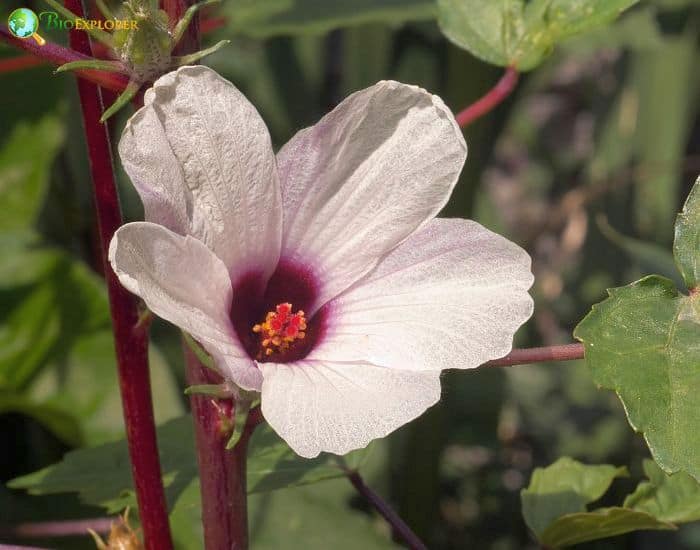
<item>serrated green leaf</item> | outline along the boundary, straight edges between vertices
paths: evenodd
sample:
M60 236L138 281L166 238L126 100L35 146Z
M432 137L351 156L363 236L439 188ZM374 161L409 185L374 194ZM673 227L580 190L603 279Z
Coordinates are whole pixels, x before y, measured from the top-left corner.
M631 426L637 431L643 433L655 460L666 472L685 471L700 480L700 443L696 436L699 426L697 412L700 406L700 311L697 299L682 295L670 280L657 276L650 276L624 287L609 290L609 298L593 307L591 311L575 329L574 336L584 343L586 360L595 382L603 387L615 390L623 403Z
M15 479L7 484L11 488L27 490L31 494L49 494L77 492L84 503L105 508L108 513L115 513L127 506L135 506L130 463L125 439L89 448L72 451L66 454L61 462L38 471ZM191 417L187 415L166 423L158 428L158 441L166 495L169 503L175 502L179 494L197 476L197 471L193 432L191 426Z
M335 28L377 22L396 24L412 20L430 19L435 15L435 0L346 0L342 2L330 2L326 0L267 0L263 2L256 0L235 0L226 3L226 8L231 15L232 27L235 32L257 37L306 33L323 33Z
M586 505L600 498L607 490L614 479L628 474L626 468L607 465L589 466L564 456L548 467L535 469L528 487L520 492L524 519L531 530L539 536L558 516L586 511Z
M698 178L685 202L682 212L678 215L675 226L674 253L677 264L686 284L689 289L696 288L700 277L700 178Z
M639 484L635 491L625 499L624 506L630 508L645 512L660 520L675 523L682 523L700 520L700 486L697 481L690 476L682 472L671 475L665 474L652 460L645 460L643 465L645 473L649 480Z
M77 492L84 503L104 507L110 514L129 506L137 506L133 494L131 472L126 442L121 440L94 447L68 452L60 463L11 481L8 486L18 489L24 489L33 494L50 494L68 492ZM258 427L249 444L248 461L248 489L250 493L261 493L346 476L337 456L326 454L310 460L297 456L266 424ZM191 415L187 415L167 422L158 428L158 439L166 498L171 508L178 500L179 496L198 476ZM358 469L367 452L363 450L349 454L345 459L347 468Z
M443 32L451 41L489 63L504 66L513 66L522 71L530 70L539 64L551 51L557 43L569 37L608 23L615 19L620 12L634 4L638 0L533 0L529 2L522 0L505 0L497 2L490 0L438 0L438 21Z
M550 548L560 548L594 540L616 536L639 530L671 530L676 529L674 525L656 519L647 513L619 507L612 507L599 509L592 512L586 512L566 515L559 518L544 531L539 539L544 546Z

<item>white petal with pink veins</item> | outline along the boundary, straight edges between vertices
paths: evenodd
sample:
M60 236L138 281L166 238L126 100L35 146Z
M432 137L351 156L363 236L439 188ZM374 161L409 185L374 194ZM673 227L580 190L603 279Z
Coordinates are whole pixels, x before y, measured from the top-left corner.
M476 367L489 360L505 356L511 349L514 332L532 315L533 301L527 291L533 282L529 255L515 244L472 221L453 219L438 219L430 222L393 251L369 275L329 304L331 312L331 325L319 346L310 353L309 359L347 361L362 360L397 369L434 370L454 368L463 369Z
M239 344L228 316L232 297L232 289L226 266L202 242L190 236L183 237L159 225L147 222L135 222L121 227L116 233L110 245L109 260L122 285L143 299L147 306L157 315L173 323L196 338L214 358L223 376L245 389L260 390L261 373Z
M374 439L383 437L420 415L440 399L440 386L439 373L422 373L389 369L362 362L345 363L304 360L285 364L263 363L262 413L273 429L302 457L313 458L323 451L342 455L352 450L364 447Z
M465 161L467 147L452 114L440 99L417 87L386 81L350 96L316 125L300 132L279 152L278 159L284 214L283 255L313 267L323 284L315 309L347 288L373 268L380 259L418 227L437 214L447 201Z
M282 224L279 187L275 159L268 130L257 111L235 87L212 70L202 66L185 67L161 77L145 95L145 106L129 120L118 149L125 169L132 179L145 204L147 220L162 224L179 233L193 235L210 247L223 261L235 280L243 270L258 269L269 275L275 267L279 254Z

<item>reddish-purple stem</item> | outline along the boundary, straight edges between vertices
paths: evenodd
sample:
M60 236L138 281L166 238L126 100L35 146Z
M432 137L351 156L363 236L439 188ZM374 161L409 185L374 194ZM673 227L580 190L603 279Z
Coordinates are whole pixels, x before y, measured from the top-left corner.
M503 75L496 85L483 96L456 115L456 121L462 129L477 119L489 112L506 99L514 89L518 81L518 71L512 67L508 67Z
M199 466L205 550L244 550L248 548L246 473L247 449L249 438L255 427L261 420L259 409L251 411L244 434L232 450L226 451L225 446L229 435L231 418L235 404L230 401L214 399L206 396L192 395L190 399L194 425ZM189 385L213 384L220 383L221 379L200 363L189 347L183 346L187 368L187 380ZM191 53L199 49L199 31L196 16L174 53L180 55ZM161 5L168 15L171 25L175 24L190 5L190 0L162 0Z
M13 36L6 27L0 25L0 37L4 41L37 57L55 66L59 66L69 62L92 59L92 55L86 55L50 42L48 42L43 46L39 46L33 39L20 39ZM75 71L82 77L103 87L116 91L122 91L128 83L128 76L117 73L89 70Z
M552 361L564 361L575 360L584 358L584 348L583 344L577 343L563 345L520 349L515 349L510 353L502 358L490 361L482 365L489 367L497 367L518 365Z
M394 536L404 541L411 550L427 550L427 547L398 515L379 495L366 485L360 474L354 471L350 471L347 475L349 480L355 488L382 517L391 525Z
M30 54L26 54L0 60L0 75L27 69L44 64L45 61Z
M148 361L148 333L146 327L138 326L138 305L135 297L123 288L109 265L106 255L112 237L122 222L109 136L106 125L100 123L103 107L101 92L98 86L83 79L78 79L78 87L90 163L102 256L109 297L127 439L140 517L147 550L171 550L173 546L169 528L166 503L162 483L151 394ZM70 45L74 50L88 56L93 55L87 35L79 31L70 31ZM65 7L80 16L84 14L80 0L64 0Z
M202 501L202 518L205 548L209 550L246 550L248 546L246 473L247 445L255 425L252 414L242 437L232 450L226 451L225 446L229 438L234 404L229 400L222 400L204 395L191 395L190 400L195 432L200 478L200 489ZM187 345L183 345L187 369L187 381L189 385L216 384L221 383L221 378L201 363Z

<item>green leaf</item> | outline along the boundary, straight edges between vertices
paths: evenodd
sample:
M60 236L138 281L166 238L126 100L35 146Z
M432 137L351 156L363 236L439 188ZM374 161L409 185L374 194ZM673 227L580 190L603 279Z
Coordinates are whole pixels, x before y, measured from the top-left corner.
M574 336L584 343L586 360L595 382L602 387L615 390L623 403L631 426L637 431L643 433L654 458L664 470L671 473L682 469L700 480L700 444L696 436L700 426L697 413L700 403L700 320L697 300L681 294L670 280L657 276L649 276L628 286L609 290L609 298L593 307L591 311L575 329Z
M77 492L84 503L104 507L110 514L135 504L127 447L124 439L94 447L68 452L61 462L41 470L13 480L8 485L13 488L27 490L32 494L50 494L68 492ZM345 457L345 466L335 455L322 455L317 458L309 460L298 457L266 424L258 427L249 444L248 461L248 489L250 493L268 492L283 488L306 485L320 481L345 476L344 467L354 470L359 468L366 454L364 450L354 452ZM158 440L166 497L171 507L177 502L180 495L197 477L197 465L191 416L187 415L167 422L158 428Z
M647 513L619 507L597 509L592 512L570 514L559 518L544 531L539 538L544 547L559 548L594 540L616 536L638 530L671 530L676 529L674 525L656 519Z
M0 316L0 388L20 389L50 360L59 360L64 357L80 334L110 327L106 295L102 282L82 265L59 253L50 253L45 260L43 278L27 289L13 292L0 292L0 303L3 307Z
M83 503L103 507L110 513L115 513L127 506L135 506L129 457L125 439L89 448L72 451L66 454L61 462L38 471L15 479L8 483L9 488L25 489L31 494L39 495L72 492L77 492ZM158 441L166 495L169 503L176 501L177 497L197 475L197 465L191 421L191 417L187 415L166 423L158 428Z
M624 506L630 508L648 513L660 520L675 523L683 523L700 520L700 485L690 476L681 472L671 475L665 474L652 460L645 460L643 467L649 481L640 483L634 493L625 498Z
M63 127L55 116L46 116L37 122L33 123L22 122L15 127L0 151L0 210L3 214L0 218L0 231L24 229L35 221L45 195L53 161L64 138Z
M564 456L546 468L538 468L534 470L529 486L521 491L521 499L525 521L531 530L539 535L560 515L586 511L586 504L601 498L615 478L627 476L627 468L608 465L589 466Z
M625 9L635 4L637 0L533 0L529 2L522 0L438 0L438 21L443 32L451 41L487 62L503 66L512 65L522 71L530 70L539 64L552 50L557 43L569 37L611 22Z
M376 22L397 24L407 21L433 18L435 12L434 0L345 0L341 2L332 2L325 0L267 0L263 2L256 0L233 0L226 3L226 10L230 14L234 31L257 37L304 33L319 33L326 32L334 28Z
M574 336L585 344L585 360L597 384L616 391L623 403L631 426L637 431L643 433L654 459L667 474L682 470L700 481L700 444L696 436L700 424L697 413L700 402L700 302L695 291L688 296L679 292L671 280L653 274L625 287L608 290L609 298L595 306L575 329ZM698 243L698 185L696 181L683 211L678 217L675 230L674 255L686 281L691 285L696 281L695 271L700 250Z
M564 456L549 467L535 469L528 487L521 492L523 515L528 526L544 547L557 548L644 529L674 529L675 525L659 520L645 511L616 507L587 511L586 505L602 497L615 478L627 476L626 468L607 465L586 465Z
M31 231L18 231L14 232L0 232L0 250L3 250L3 259L0 263L0 291L16 287L34 284L39 280L46 278L49 272L60 259L61 253L56 249L43 246L38 235Z
M342 458L327 454L322 454L318 457L313 459L304 459L295 454L289 447L266 423L258 428L251 439L248 456L248 492L253 493L272 491L293 486L305 485L324 480L341 477L345 475L343 467L353 470L358 470L362 465L368 453L366 449L355 451Z
M696 289L700 275L700 176L692 189L686 201L682 212L678 215L675 226L674 254L678 267L682 274L688 289Z
M261 550L326 550L331 547L335 550L384 550L401 548L392 542L384 521L372 522L371 517L351 507L348 502L355 495L354 488L345 480L334 480L326 483L251 496L249 503L249 512L252 549Z
M303 487L295 487L288 490L254 494L248 498L251 547L257 550L327 550L332 544L333 550L354 550L358 548L369 550L393 549L398 547L389 538L382 521L374 521L367 515L348 504L355 491L346 480L334 480L326 483ZM198 479L194 479L180 494L170 515L170 522L177 548L188 549L204 548L201 518L201 503Z

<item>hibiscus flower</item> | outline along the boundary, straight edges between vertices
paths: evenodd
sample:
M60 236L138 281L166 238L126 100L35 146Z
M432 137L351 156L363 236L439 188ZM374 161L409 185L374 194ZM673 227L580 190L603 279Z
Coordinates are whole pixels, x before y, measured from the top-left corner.
M223 378L242 389L260 392L263 417L298 454L310 458L322 451L343 454L382 437L423 413L440 399L440 372L444 369L469 369L509 353L514 332L532 314L530 258L521 248L470 220L434 218L448 200L466 158L467 146L451 112L438 97L416 87L386 80L350 96L314 126L298 132L275 156L267 128L256 110L233 85L207 67L183 67L160 78L145 95L145 105L129 120L119 145L121 159L144 204L146 221L126 224L114 235L108 257L123 286L142 298L152 311L192 335L210 354Z

